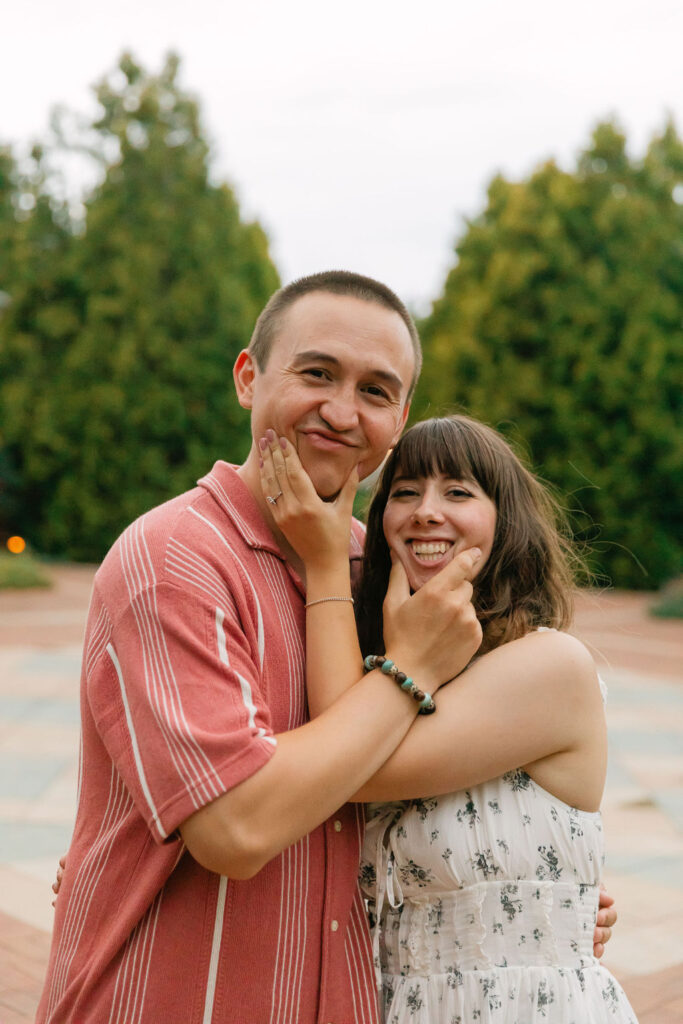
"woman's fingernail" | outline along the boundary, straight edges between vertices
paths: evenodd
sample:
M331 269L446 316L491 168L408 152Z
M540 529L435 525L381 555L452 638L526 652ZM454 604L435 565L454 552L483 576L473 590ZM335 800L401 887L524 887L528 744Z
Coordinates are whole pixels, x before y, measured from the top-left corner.
M263 451L268 447L267 442L265 438L261 438L259 441L259 446L262 451Z
M284 438L280 438L280 445L283 451L287 449L287 439L283 437Z
M275 440L275 435L272 429L268 428L266 431L266 437L268 442L271 443Z

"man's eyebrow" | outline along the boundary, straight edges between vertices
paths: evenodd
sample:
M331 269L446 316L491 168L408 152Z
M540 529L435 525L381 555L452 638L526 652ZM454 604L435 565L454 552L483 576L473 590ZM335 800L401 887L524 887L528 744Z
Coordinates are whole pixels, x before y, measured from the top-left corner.
M293 365L297 366L311 361L322 362L339 367L341 365L339 360L335 357L327 353L314 350L306 350L296 354L293 360Z
M310 362L321 362L337 368L341 366L340 360L328 353L322 352L315 350L308 350L297 353L292 362L293 367L297 367ZM368 377L382 381L395 390L400 392L404 385L402 380L395 374L390 371L379 368L375 368L368 371Z

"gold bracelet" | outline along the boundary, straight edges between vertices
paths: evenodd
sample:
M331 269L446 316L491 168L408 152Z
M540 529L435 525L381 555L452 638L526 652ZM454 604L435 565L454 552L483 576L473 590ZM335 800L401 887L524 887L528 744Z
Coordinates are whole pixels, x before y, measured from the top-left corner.
M305 609L315 605L326 602L350 602L353 606L354 602L354 599L350 597L334 596L330 596L314 600L305 604Z

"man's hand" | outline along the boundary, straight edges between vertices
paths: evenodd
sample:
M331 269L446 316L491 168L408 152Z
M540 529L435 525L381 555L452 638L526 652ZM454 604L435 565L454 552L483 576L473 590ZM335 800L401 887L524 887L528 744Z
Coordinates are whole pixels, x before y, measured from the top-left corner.
M475 575L482 554L478 547L462 551L436 575L411 596L405 568L394 558L386 597L383 605L385 649L387 653L403 672L415 674L417 685L432 692L463 670L481 645L482 633L472 602L473 587L470 581Z
M53 883L52 888L56 898L52 901L52 906L55 908L62 881L64 870L66 866L66 855L62 855L59 859L59 865L57 870L55 882Z
M594 956L599 960L604 954L604 945L611 937L612 928L616 922L617 918L617 912L613 905L614 901L613 897L609 896L604 887L600 885L600 893L599 906L594 934Z

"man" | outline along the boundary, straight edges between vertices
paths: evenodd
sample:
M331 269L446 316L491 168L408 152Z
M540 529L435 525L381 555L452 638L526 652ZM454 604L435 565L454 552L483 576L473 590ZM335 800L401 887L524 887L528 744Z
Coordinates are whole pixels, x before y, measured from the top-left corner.
M307 723L303 649L305 586L299 561L276 528L260 486L258 440L269 427L293 443L320 496L333 499L356 465L362 478L374 470L403 429L420 364L419 342L411 318L396 296L382 285L357 275L335 272L303 279L275 294L258 320L249 348L238 356L234 376L239 402L251 410L253 445L243 467L218 463L196 488L141 517L116 542L96 577L86 636L82 682L83 755L78 814L57 914L49 969L38 1021L258 1022L355 1024L376 1021L375 985L363 908L355 881L362 828L361 810L345 803L390 755L415 720L416 704L379 672L371 672L329 711ZM431 692L463 668L477 649L480 635L466 587L475 559L465 551L433 589L425 588L386 615L387 649L397 664ZM362 532L355 525L350 557L361 555ZM424 628L409 628L419 614Z

